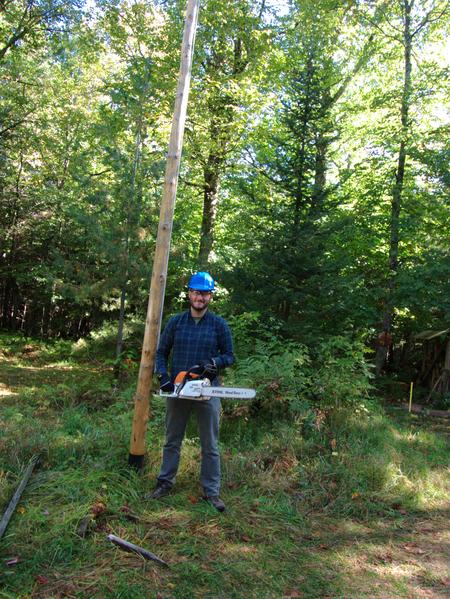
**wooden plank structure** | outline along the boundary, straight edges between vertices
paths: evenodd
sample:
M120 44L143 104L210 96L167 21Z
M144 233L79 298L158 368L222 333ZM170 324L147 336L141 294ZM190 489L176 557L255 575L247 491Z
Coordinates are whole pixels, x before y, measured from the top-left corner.
M134 415L130 445L129 464L138 469L142 469L145 452L145 440L148 420L150 416L150 396L152 392L152 380L157 346L160 330L165 291L174 212L185 125L190 84L193 52L197 27L200 0L188 0L182 46L180 71L170 138L160 216L153 266L146 322L137 388L134 400Z
M430 399L432 392L441 395L450 392L450 329L447 329L439 331L431 330L424 331L414 336L415 342L420 342L423 347L423 354L420 372L418 378L418 382L427 385L430 390Z

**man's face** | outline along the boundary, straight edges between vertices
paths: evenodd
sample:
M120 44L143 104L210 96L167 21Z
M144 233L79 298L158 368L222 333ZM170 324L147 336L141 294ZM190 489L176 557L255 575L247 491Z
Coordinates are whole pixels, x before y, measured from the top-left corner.
M196 312L200 312L207 308L212 298L212 293L205 291L200 291L189 289L189 300L191 308Z

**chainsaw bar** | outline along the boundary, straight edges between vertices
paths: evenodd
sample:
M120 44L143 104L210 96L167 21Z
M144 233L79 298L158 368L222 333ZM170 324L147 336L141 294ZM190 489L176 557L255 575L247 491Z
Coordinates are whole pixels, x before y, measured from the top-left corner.
M165 393L160 391L160 395L164 397L176 399L186 399L200 401L207 401L213 397L218 397L223 399L246 400L250 400L254 398L256 394L255 389L245 388L221 387L211 387L209 379L197 379L188 381L184 383L175 384L175 389L173 393Z
M226 399L230 399L247 400L255 398L256 392L254 389L246 388L219 387L210 387L204 389L202 394L207 397L218 397Z

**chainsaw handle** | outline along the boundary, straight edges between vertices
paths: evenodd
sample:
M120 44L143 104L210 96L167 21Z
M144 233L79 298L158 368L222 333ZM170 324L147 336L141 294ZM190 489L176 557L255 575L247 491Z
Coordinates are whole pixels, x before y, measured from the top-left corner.
M200 366L196 365L185 371L180 371L175 378L174 383L177 384L183 383L187 382L185 380L187 377L192 379L199 378L201 375L192 371L199 368L199 367Z
M201 375L192 371L201 367L199 365L195 365L191 367L186 371L182 371L176 376L175 380L175 384L179 385L176 392L176 395L179 396L181 391L188 380L202 377Z

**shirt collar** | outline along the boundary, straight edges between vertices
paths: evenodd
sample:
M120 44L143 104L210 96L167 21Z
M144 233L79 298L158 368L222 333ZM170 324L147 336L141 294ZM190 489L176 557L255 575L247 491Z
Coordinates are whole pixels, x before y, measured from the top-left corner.
M205 320L207 320L209 317L209 309L207 309L207 310L203 316L201 317L199 322ZM194 321L194 318L191 313L191 312L190 308L187 312L189 318Z

